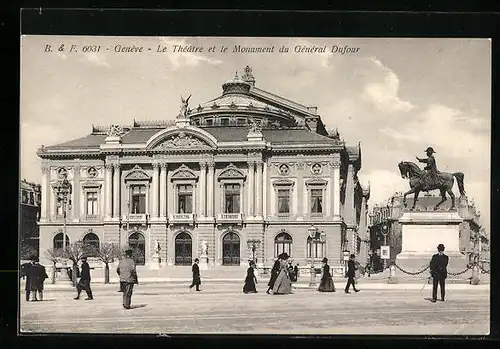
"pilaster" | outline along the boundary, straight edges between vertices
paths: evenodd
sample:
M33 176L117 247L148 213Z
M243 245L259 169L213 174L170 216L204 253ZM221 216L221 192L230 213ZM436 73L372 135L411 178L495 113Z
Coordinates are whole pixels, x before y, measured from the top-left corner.
M167 174L168 166L165 162L161 162L160 165L160 210L159 215L162 219L166 217L166 207L167 187L166 188L167 181Z
M207 184L207 215L209 219L213 219L214 213L214 179L215 163L210 161L207 165L208 169Z
M112 217L112 164L110 163L106 163L105 166L105 215L105 219L108 220Z
M341 163L339 154L335 154L334 160L330 163L331 169L331 179L332 183L331 187L332 191L331 195L332 201L332 209L333 207L332 214L334 220L340 220L340 167Z
M205 201L207 196L206 183L206 176L207 166L206 162L202 161L201 163L200 161L200 170L199 191L199 204L198 213L199 217L203 219L206 215L206 203Z
M249 217L253 217L254 215L254 196L255 198L254 192L255 194L254 187L254 169L255 161L251 160L249 161L248 162L248 196L247 201L248 199L247 210L247 216Z
M151 187L151 197L152 195L151 202L151 219L153 220L157 220L158 216L158 199L159 189L158 191L159 183L159 164L155 161L152 162L153 172L153 177Z
M50 204L49 204L50 182L50 166L46 165L47 164L42 164L42 170L41 193L41 204L40 217L40 221L43 222L47 221L49 214L49 208Z
M255 203L256 207L254 211L256 216L260 218L262 217L262 194L263 196L262 189L262 169L263 167L262 162L258 161L256 164L256 188Z
M80 195L81 191L80 178L80 172L81 168L79 164L75 164L73 167L73 188L72 193L73 191L72 214L72 218L74 222L78 222L80 217Z
M115 220L119 220L120 214L120 164L118 163L114 163L113 166L113 171L114 169L113 176L114 176L113 183L113 219Z

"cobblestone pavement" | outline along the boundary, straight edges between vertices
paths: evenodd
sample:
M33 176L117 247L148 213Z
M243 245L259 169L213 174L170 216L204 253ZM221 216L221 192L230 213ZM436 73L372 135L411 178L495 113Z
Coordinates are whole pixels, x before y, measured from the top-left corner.
M291 295L269 295L265 293L265 285L258 285L259 293L246 295L241 292L242 285L205 283L202 287L202 292L196 292L181 284L154 284L136 285L132 299L133 310L125 310L122 306L122 294L117 291L118 285L93 285L94 300L86 301L83 292L80 300L74 300L75 292L71 287L46 290L44 302L25 302L21 292L21 332L86 333L215 333L284 334L288 335L303 334L406 334L429 335L485 335L489 333L489 289L463 290L448 290L446 302L432 303L426 299L430 294L430 284L422 291L413 289L381 290L365 289L358 293L344 294L343 285L337 284L337 293L320 293L311 289L297 289Z

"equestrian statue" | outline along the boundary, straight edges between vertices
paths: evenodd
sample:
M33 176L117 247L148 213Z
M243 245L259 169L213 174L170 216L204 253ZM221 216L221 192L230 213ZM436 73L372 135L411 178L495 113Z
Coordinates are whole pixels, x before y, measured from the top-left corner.
M460 172L453 173L439 172L437 169L436 161L434 157L435 152L432 147L427 147L426 152L427 158L423 158L415 157L420 162L426 164L423 171L414 162L400 162L398 165L402 178L409 178L410 190L404 193L403 200L404 206L407 207L406 199L406 195L414 193L414 200L411 210L414 210L417 202L419 193L422 191L440 190L442 199L434 208L436 211L441 204L447 200L446 193L450 195L452 202L450 209L455 209L455 196L452 190L454 182L454 178L456 178L459 191L461 196L465 196L464 181L464 174Z

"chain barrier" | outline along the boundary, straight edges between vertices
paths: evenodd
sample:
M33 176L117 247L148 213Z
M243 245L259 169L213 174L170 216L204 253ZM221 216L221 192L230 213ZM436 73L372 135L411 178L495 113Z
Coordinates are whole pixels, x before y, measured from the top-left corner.
M448 274L453 276L457 276L461 275L465 273L469 270L473 268L469 266L468 265L466 269L462 271L457 273L453 273L448 271Z
M410 275L416 275L420 274L424 272L430 268L429 266L426 267L420 271L416 272L410 272L403 269L396 264L394 263L393 265L398 269L404 273Z
M490 274L490 270L486 270L481 266L479 266L480 269L483 273Z

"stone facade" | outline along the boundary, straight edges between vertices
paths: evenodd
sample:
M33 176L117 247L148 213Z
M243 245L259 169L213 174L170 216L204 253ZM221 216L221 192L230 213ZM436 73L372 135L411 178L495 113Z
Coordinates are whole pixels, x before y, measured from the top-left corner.
M41 185L22 180L20 187L20 223L20 236L22 247L21 253L23 254L24 249L28 251L32 249L36 251L39 247L39 231L38 222L40 214L41 198Z
M297 263L304 265L312 260L308 249L317 246L307 242L311 225L326 233L326 242L318 246L313 255L317 264L323 256L329 257L332 266L341 265L343 250L360 253L358 231L366 232L368 191L363 189L356 178L361 166L361 146L348 147L340 138L339 133L328 133L314 107L307 107L257 88L251 71L247 66L243 80L237 77L223 84L223 95L211 101L180 113L174 121L136 122L132 126L93 127L89 136L55 146L41 148L38 153L42 160L42 207L40 225L40 251L61 244L63 217L57 205L55 187L65 177L72 185L72 205L66 219L67 238L71 242L84 239L90 231L93 239L137 248L143 255L144 264L159 260L161 266L188 265L206 249L209 266L245 264L247 260L255 257L259 265L270 266L280 251L287 251Z

